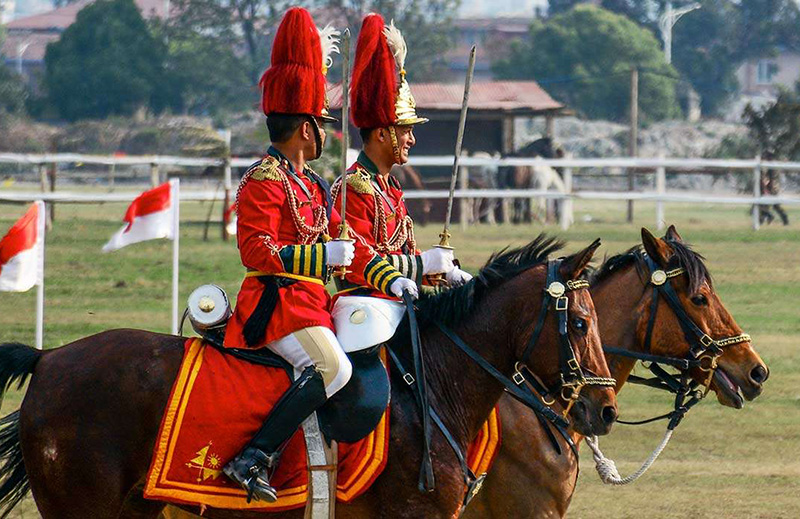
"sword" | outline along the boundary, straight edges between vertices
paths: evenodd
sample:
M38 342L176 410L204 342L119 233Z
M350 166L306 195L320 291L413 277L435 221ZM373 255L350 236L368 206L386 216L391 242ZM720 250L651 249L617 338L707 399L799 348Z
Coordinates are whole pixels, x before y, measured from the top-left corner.
M340 212L341 222L339 226L339 235L335 240L346 241L352 241L350 237L349 228L346 221L346 205L347 191L346 178L348 165L347 162L347 153L349 146L349 84L350 78L349 74L350 50L350 30L348 28L343 31L341 48L343 68L342 83L342 114L341 119L342 123L341 162L341 181L340 188L341 208ZM340 266L335 269L334 275L343 279L348 272L346 266Z
M463 100L460 114L458 130L455 149L454 161L452 170L447 210L443 231L440 235L440 242L436 247L448 249L452 249L449 240L451 236L449 230L452 213L454 194L458 174L459 162L462 146L466 118L468 107L469 94L474 72L476 56L476 46L473 45L470 54L469 63L465 82Z

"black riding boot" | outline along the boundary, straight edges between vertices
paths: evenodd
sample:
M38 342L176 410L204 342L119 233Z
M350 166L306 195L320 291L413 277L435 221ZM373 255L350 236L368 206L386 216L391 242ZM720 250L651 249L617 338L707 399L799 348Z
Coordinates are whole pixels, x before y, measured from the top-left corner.
M273 502L277 500L276 490L269 484L269 479L276 466L283 447L306 418L326 402L327 398L321 374L313 367L307 367L282 396L266 419L263 425L242 452L238 455L223 468L224 474L241 485L248 491L248 502L253 498Z

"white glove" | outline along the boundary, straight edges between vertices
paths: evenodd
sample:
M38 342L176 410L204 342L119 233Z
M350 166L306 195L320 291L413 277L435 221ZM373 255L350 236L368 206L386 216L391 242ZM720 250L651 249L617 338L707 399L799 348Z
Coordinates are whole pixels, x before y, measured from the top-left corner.
M421 257L423 266L423 274L426 275L432 274L447 273L454 269L454 254L452 249L435 247L421 253Z
M355 252L354 242L351 240L331 240L324 244L326 251L326 265L338 267L339 266L349 266L352 262L354 258Z
M461 286L465 284L473 278L473 276L467 272L456 267L446 274L446 278L448 285L452 287L456 287Z
M419 292L416 283L405 277L400 277L393 282L390 286L390 290L396 297L401 298L404 291L408 291L414 300L419 298Z

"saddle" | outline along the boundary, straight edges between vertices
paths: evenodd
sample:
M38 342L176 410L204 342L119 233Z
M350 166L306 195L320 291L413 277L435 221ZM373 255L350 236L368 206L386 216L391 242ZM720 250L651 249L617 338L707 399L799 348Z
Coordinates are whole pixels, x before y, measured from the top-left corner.
M362 350L347 353L353 367L352 375L348 383L325 403L317 412L320 429L328 441L353 443L367 436L378 424L389 403L390 395L390 387L387 369L381 360L382 344ZM252 363L285 369L292 378L294 368L280 356L265 348L253 350L220 347L221 342L212 344L222 352Z

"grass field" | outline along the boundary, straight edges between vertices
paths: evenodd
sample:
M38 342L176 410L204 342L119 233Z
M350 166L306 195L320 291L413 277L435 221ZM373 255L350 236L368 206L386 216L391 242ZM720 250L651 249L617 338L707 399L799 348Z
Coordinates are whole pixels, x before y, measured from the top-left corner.
M584 449L580 482L570 513L573 518L672 517L715 518L800 517L800 348L800 230L800 210L790 210L793 227L770 226L758 232L751 231L746 207L672 204L666 207L667 218L707 259L721 297L743 328L753 336L754 344L772 371L762 396L738 411L720 406L713 397L695 408L676 432L669 447L648 474L632 486L621 488L604 487L596 476L588 449ZM45 344L52 349L84 336L113 327L133 327L165 332L169 330L171 243L164 241L141 243L107 255L99 251L104 242L119 228L124 205L58 206L55 225L47 240ZM505 246L524 243L544 229L567 238L572 251L601 236L604 241L600 254L620 252L639 242L639 227L653 225L653 206L638 203L636 224L625 224L623 203L580 203L576 205L576 225L566 233L539 225L474 228L465 233L455 230L452 241L464 266L474 272L491 252ZM214 281L235 297L243 272L234 243L220 241L218 226L211 229L212 240L202 242L203 220L209 206L189 203L182 205L181 260L181 296L183 300L196 285ZM663 424L631 428L620 424L600 443L606 454L616 460L623 475L632 472L662 437ZM35 290L24 294L4 293L0 296L0 341L34 342ZM666 396L628 386L620 397L621 414L630 419L664 413L670 404ZM0 233L24 212L20 206L4 205L0 207ZM439 226L418 228L418 243L423 247L435 243ZM18 407L24 393L11 391L2 403L2 415ZM30 499L12 517L39 518ZM584 223L584 215L591 215L592 223Z

